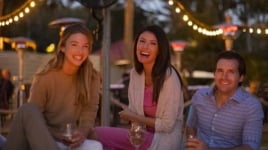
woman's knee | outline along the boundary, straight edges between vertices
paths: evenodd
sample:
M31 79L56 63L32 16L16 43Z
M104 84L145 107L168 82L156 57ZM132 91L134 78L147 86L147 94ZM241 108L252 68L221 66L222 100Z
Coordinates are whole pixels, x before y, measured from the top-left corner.
M80 150L103 150L103 146L102 145L99 141L93 140L86 140L86 142L85 140L83 144L82 144L80 149L78 150L82 149Z
M24 117L31 118L35 116L41 117L39 116L41 116L41 112L40 111L36 105L32 103L26 103L22 105L19 109L17 113L17 115L19 115L24 118Z
M32 103L26 103L22 105L19 109L19 111L26 112L26 113L29 112L30 112L30 113L34 111L38 111L38 109L36 105Z
M96 147L93 149L98 150L102 150L103 148L102 144L98 141L92 140L91 139L92 143L91 142L92 146L92 147Z

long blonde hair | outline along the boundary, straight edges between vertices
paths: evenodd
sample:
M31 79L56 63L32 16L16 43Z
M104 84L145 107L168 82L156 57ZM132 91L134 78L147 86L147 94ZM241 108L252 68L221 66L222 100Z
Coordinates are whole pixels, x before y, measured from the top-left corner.
M46 73L51 70L58 70L62 69L63 64L65 55L61 50L61 47L64 47L68 38L72 35L76 33L81 33L85 35L87 37L90 44L89 49L89 53L91 53L93 40L92 35L89 29L83 25L79 24L72 24L74 25L67 26L65 30L63 32L60 38L57 48L57 50L54 57L53 57L41 68L37 71L36 75L41 75ZM87 105L91 95L90 94L90 86L92 81L92 75L94 75L94 71L93 66L88 57L81 65L77 73L76 80L76 104Z

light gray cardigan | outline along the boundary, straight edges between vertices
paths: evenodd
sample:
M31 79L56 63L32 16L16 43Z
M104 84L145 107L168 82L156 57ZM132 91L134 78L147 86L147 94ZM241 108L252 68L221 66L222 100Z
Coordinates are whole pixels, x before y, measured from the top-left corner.
M183 95L180 82L175 70L167 71L167 75L162 89L159 95L156 114L155 128L155 132L151 146L149 150L179 150L181 142L182 135L183 113ZM140 76L133 68L130 73L129 96L129 109L134 112L140 115L144 115L143 105L144 99L145 76L143 72Z

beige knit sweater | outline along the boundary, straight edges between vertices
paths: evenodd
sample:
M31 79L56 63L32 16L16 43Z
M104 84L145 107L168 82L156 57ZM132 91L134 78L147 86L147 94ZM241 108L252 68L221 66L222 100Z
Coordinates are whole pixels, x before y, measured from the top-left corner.
M30 92L29 102L36 104L40 109L44 116L47 125L49 129L54 137L60 132L61 127L65 124L69 122L78 122L80 127L86 128L88 129L94 126L96 115L98 110L99 102L100 78L96 71L93 71L93 75L90 78L92 79L90 93L91 96L89 101L89 105L85 106L82 106L75 104L75 79L76 75L67 75L60 71L50 71L45 74L40 76L36 76L33 81Z
M152 143L149 150L179 150L181 145L183 118L183 107L184 109L183 100L183 94L181 89L181 85L178 77L173 68L171 72L167 71L167 75L162 89L160 93L157 106L155 126L155 132ZM130 75L129 94L129 106L130 110L140 115L144 115L143 105L144 99L145 76L143 72L140 76L133 68Z

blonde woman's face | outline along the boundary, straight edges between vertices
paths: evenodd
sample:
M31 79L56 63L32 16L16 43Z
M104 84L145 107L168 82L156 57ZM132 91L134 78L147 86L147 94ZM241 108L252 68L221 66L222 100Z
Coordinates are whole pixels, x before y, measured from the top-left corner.
M66 40L66 41L64 46L61 49L62 52L65 53L65 57L64 62L65 67L67 66L79 68L80 66L88 57L90 49L90 44L88 38L84 34L80 33L76 33L72 35Z

